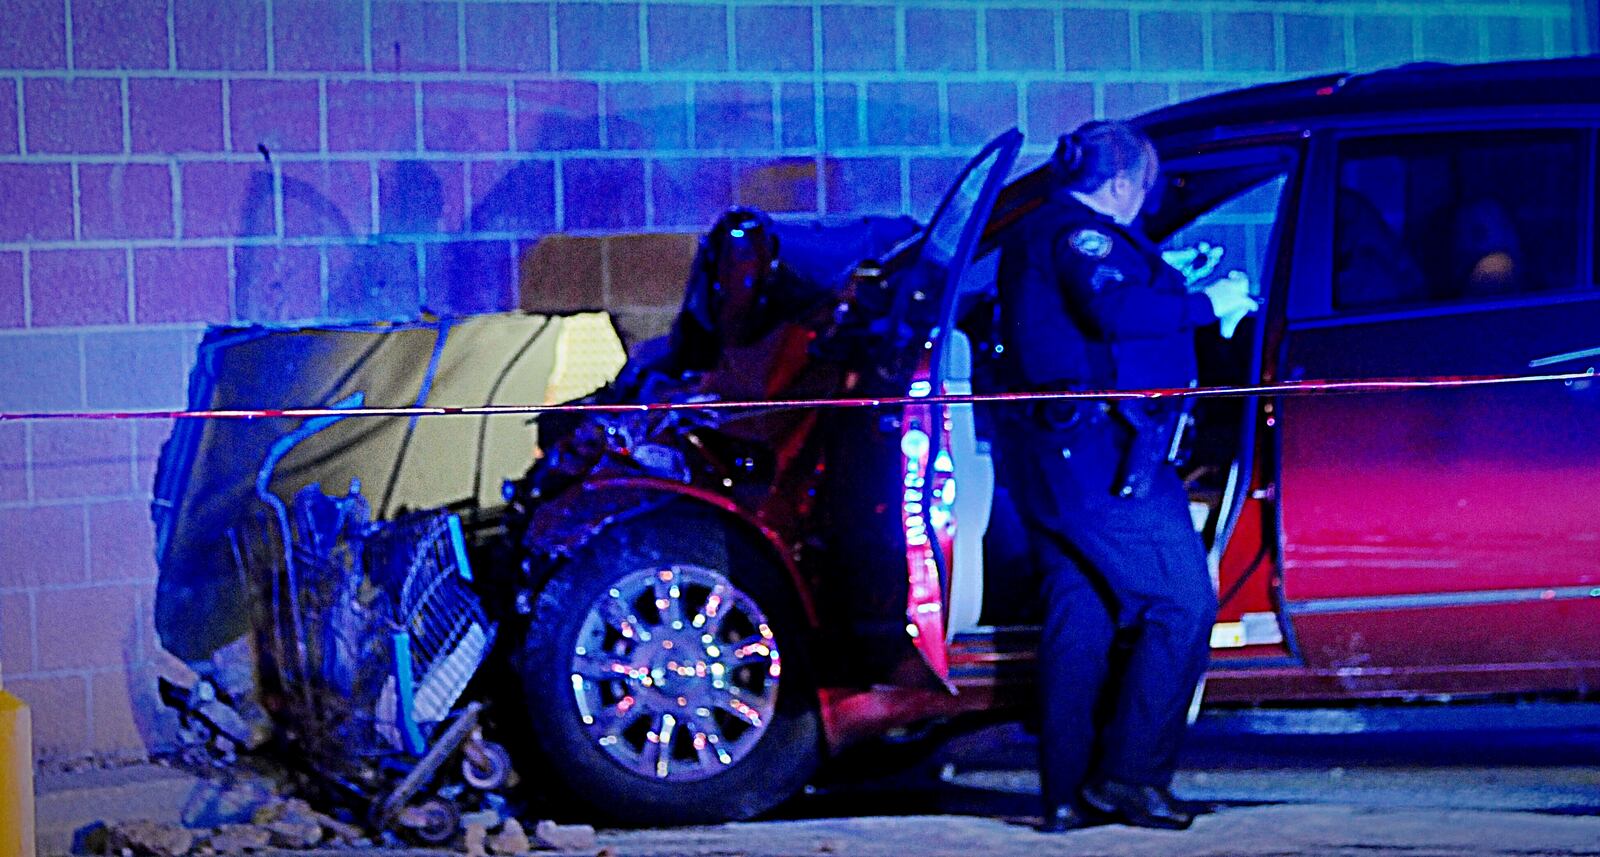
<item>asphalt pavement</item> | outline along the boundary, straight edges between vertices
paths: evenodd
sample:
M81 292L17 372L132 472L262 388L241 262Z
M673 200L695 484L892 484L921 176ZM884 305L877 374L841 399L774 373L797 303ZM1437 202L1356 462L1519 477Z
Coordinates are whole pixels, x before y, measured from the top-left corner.
M1071 855L1206 857L1287 857L1293 855L1444 857L1600 855L1600 708L1543 705L1460 708L1218 712L1204 717L1191 733L1175 788L1184 798L1211 806L1190 831L1174 833L1110 825L1055 836L1036 833L1038 803L1034 737L1015 723L938 731L863 747L843 758L817 784L765 821L711 827L600 831L595 852L609 857L879 855ZM159 791L150 782L120 784L145 799ZM441 853L368 850L361 857ZM308 852L265 852L283 857Z
M1035 738L1016 723L871 747L847 759L839 775L785 808L786 820L692 832L653 831L618 835L619 854L849 854L1340 855L1600 855L1600 708L1589 706L1497 706L1216 712L1192 728L1174 790L1213 809L1184 834L1108 826L1049 837L1032 831L1038 808Z

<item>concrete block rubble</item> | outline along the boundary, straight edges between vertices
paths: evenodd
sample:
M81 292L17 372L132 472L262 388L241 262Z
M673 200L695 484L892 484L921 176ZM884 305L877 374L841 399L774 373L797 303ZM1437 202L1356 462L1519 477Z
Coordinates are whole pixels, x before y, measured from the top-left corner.
M280 798L259 806L247 823L225 823L212 827L189 827L182 824L141 819L93 825L79 832L74 853L112 857L208 857L245 854L269 850L350 850L391 848L401 844L393 834L370 837L364 829L313 809L304 799ZM517 819L481 813L463 819L457 835L441 844L464 851L471 857L513 857L537 851L594 851L597 842L594 829L586 825L565 825L541 820L530 834Z

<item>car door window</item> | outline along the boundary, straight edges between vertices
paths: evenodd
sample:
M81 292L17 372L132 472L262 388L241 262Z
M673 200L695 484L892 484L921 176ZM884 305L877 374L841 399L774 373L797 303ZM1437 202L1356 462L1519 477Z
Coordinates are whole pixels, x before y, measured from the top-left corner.
M1354 139L1339 146L1332 254L1333 300L1336 311L1359 311L1476 301L1520 294L1569 290L1589 283L1579 281L1583 195L1581 180L1586 142L1582 131L1552 130L1436 134Z
M973 159L947 193L929 224L920 256L914 270L918 276L904 294L938 295L938 299L926 303L938 313L932 320L940 332L949 328L955 308L957 286L971 259L978 238L993 206L993 200L1016 158L1022 139L1020 132L1010 131L994 139Z
M1192 252L1210 254L1217 259L1212 275L1239 269L1249 277L1253 294L1260 296L1270 238L1287 178L1285 172L1273 170L1263 175L1249 172L1238 175L1235 181L1243 184L1243 189L1233 188L1233 195L1208 208L1185 212L1191 219L1164 242L1162 248L1168 259L1181 269L1196 270L1195 265L1209 266L1213 263L1188 255ZM1197 173L1174 178L1188 185L1209 182L1221 185L1224 176ZM1210 275L1202 274L1196 282L1205 281Z

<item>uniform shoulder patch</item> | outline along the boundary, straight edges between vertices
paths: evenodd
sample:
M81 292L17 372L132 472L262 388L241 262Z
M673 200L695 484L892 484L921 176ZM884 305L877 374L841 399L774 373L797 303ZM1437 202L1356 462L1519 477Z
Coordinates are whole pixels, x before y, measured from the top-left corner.
M1088 257L1098 259L1106 257L1110 252L1112 245L1112 240L1110 236L1092 228L1081 228L1072 233L1069 239L1072 248L1077 252Z

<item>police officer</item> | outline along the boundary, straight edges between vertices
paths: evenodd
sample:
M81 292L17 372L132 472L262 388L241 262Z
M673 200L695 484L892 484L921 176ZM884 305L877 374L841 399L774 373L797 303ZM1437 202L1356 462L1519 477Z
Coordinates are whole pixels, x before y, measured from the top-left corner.
M1042 577L1045 612L1040 658L1043 728L1040 745L1045 831L1064 831L1106 820L1170 829L1187 828L1193 817L1169 792L1189 703L1205 667L1216 602L1202 544L1191 523L1185 489L1166 457L1176 414L1135 404L1056 400L1008 417L1003 465L1029 534L1029 550ZM1053 159L1053 192L1002 248L999 276L1005 354L1016 386L1032 390L1187 388L1196 378L1193 330L1221 319L1231 325L1255 308L1245 280L1235 276L1194 294L1134 223L1159 174L1156 153L1144 134L1123 123L1093 122L1062 138ZM1160 447L1155 460L1137 450Z

